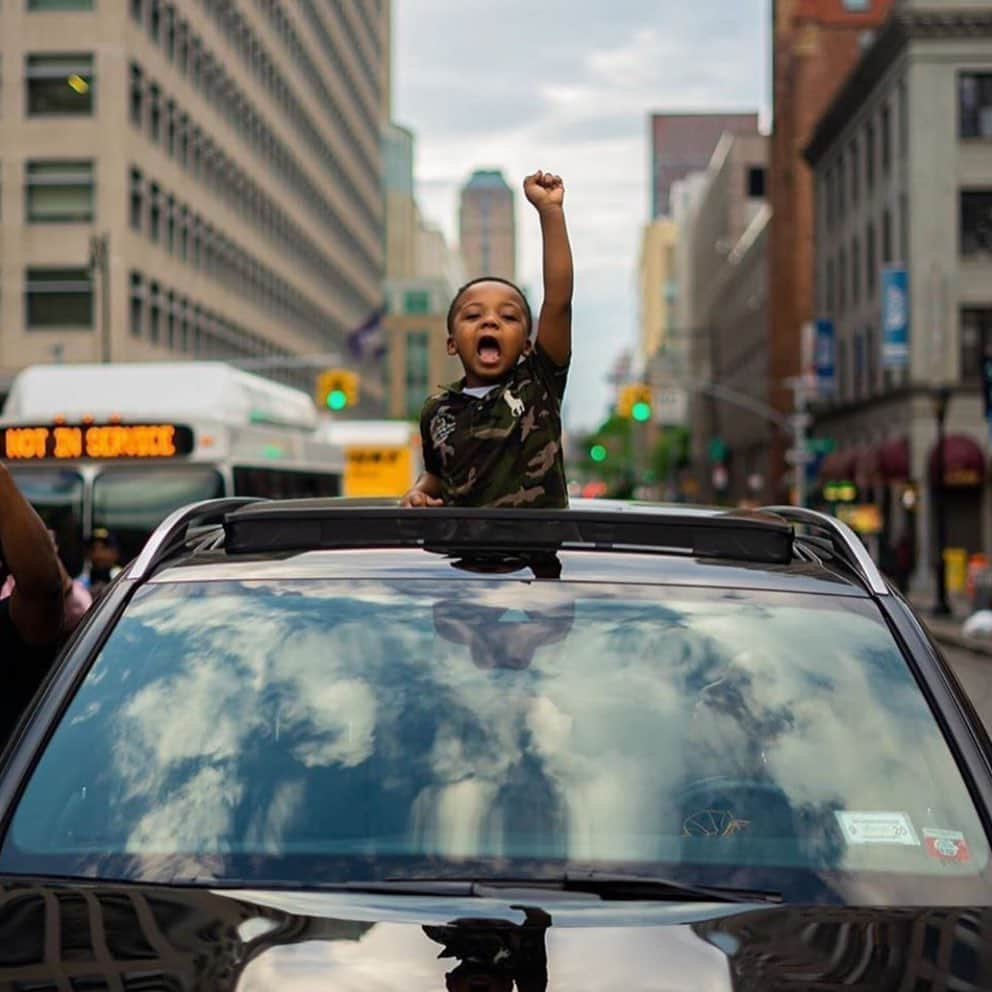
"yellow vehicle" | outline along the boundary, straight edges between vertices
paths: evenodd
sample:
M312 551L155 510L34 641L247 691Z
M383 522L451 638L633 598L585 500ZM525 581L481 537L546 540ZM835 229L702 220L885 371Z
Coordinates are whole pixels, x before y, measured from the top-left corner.
M344 452L344 468L341 487L342 495L350 497L399 497L411 487L422 470L421 446L419 432L415 425L404 421L380 420L330 420L323 423L321 432L324 439Z

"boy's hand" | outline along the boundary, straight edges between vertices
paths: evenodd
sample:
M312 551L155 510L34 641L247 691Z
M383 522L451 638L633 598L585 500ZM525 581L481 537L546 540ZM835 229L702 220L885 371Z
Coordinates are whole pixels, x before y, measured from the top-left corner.
M429 495L421 490L415 488L409 491L400 499L400 507L415 508L424 507L443 506L444 502L442 499L433 497Z
M540 211L551 206L562 207L564 195L564 185L560 176L540 171L526 177L524 181L524 189L527 199Z

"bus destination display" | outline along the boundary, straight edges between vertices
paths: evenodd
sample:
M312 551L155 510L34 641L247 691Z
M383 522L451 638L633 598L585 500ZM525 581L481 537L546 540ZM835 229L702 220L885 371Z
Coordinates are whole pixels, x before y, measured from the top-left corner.
M11 461L98 459L108 460L125 459L165 459L190 454L193 450L193 431L187 426L171 424L66 424L47 426L19 426L2 428L2 458Z

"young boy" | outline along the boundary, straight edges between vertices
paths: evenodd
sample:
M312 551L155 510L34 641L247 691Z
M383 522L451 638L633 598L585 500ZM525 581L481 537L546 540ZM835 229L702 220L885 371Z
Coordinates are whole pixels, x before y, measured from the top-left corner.
M561 409L571 351L572 260L563 210L564 187L560 177L539 171L523 180L525 195L538 211L542 230L544 295L535 342L532 342L532 314L518 286L492 276L474 280L459 290L449 308L447 350L460 359L466 375L426 401L420 418L425 471L401 502L408 507L444 506L561 507L568 505L562 448Z

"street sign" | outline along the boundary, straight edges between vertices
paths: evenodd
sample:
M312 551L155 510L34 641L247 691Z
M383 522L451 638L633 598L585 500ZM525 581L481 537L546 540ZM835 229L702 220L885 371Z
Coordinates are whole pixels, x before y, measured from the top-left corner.
M831 453L835 450L836 444L835 440L831 438L809 438L807 441L807 450L816 454L827 454Z
M817 390L822 394L832 394L836 387L835 352L835 329L833 321L828 319L821 319L816 321L814 343L814 368Z
M805 465L814 461L816 457L814 453L808 450L802 450L791 448L785 452L785 459L788 465Z

